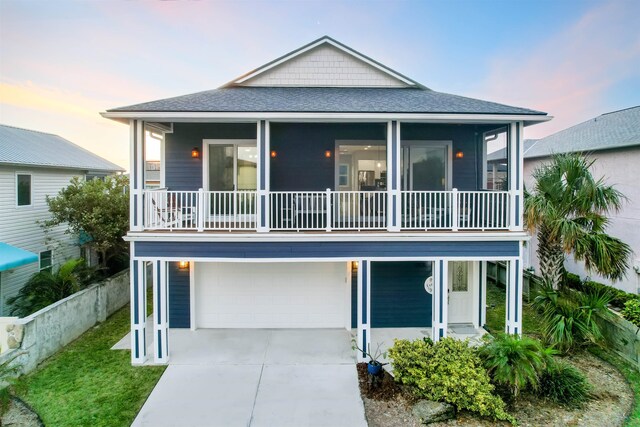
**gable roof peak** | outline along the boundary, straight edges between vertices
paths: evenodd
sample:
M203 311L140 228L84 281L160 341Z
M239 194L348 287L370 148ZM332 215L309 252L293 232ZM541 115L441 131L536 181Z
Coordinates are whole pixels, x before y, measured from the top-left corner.
M325 35L317 39L244 74L221 87L222 88L238 86L314 86L327 87L336 86L385 87L408 87L429 90L416 81L359 52L329 36ZM347 68L342 69L338 68L329 60L323 63L320 49L334 49L334 54L340 57L339 61L348 60ZM370 74L364 81L358 82L354 80L351 85L348 79L362 77L362 74ZM309 59L315 54L321 57ZM340 76L344 76L345 80L340 80ZM305 59L310 62L304 63Z

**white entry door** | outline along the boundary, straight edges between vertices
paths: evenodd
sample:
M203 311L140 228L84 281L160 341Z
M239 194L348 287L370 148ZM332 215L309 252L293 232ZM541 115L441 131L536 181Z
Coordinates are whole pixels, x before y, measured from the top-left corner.
M350 289L346 280L347 269L344 263L202 263L198 262L195 267L195 324L200 328L350 328Z
M476 286L475 287L476 278L474 274L476 262L460 261L454 261L449 263L449 267L448 294L449 298L448 317L448 323L473 323L475 310L474 297Z

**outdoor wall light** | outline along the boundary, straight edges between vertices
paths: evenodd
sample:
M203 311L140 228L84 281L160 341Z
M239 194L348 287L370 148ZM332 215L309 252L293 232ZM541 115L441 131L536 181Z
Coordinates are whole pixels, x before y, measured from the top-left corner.
M325 157L327 158L331 158L332 156L332 151L330 150L326 150L325 153Z
M187 261L179 261L178 265L179 269L184 270L189 268L189 262Z
M358 267L358 261L352 261L351 265L352 271L357 271Z
M455 154L455 157L459 159L463 158L464 156L464 154L462 150L458 150Z
M200 151L198 147L194 147L191 151L191 157L194 158L200 158Z
M277 152L274 150L273 149L270 153L271 158L276 158L277 156Z

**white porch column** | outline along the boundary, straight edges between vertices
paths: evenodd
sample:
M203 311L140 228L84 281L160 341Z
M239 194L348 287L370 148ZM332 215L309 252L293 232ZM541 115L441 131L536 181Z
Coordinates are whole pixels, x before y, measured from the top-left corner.
M270 184L269 173L270 155L269 126L269 122L264 120L257 121L257 146L258 156L257 169L258 179L256 209L256 224L258 232L269 232L269 218L270 214L269 201L269 188Z
M130 215L130 229L133 231L141 231L143 228L143 200L144 178L144 149L145 139L144 122L139 120L130 120Z
M153 261L153 314L154 336L153 340L154 356L155 363L167 363L169 359L168 330L168 313L167 282L167 261Z
M401 146L400 121L389 121L387 124L387 216L387 231L400 231L402 219L401 216L402 212L401 185L400 175L401 167Z
M479 264L479 306L478 323L478 327L482 328L486 323L486 311L487 307L486 303L487 287L486 289L487 281L487 261L480 261Z
M506 312L505 333L520 335L522 332L522 296L523 280L522 257L522 242L520 242L519 257L515 260L508 261L506 296Z
M358 262L357 291L357 323L358 327L357 334L357 343L359 348L369 351L369 347L371 339L370 334L370 321L371 317L370 310L371 278L371 261L361 258ZM357 357L358 362L365 361L366 357L363 353L358 352Z
M131 356L132 364L139 365L145 363L147 359L146 348L147 348L146 337L146 319L147 315L146 310L146 275L145 262L136 260L132 258L130 262L130 289L131 333ZM131 245L131 251L132 257L134 252L133 243Z
M507 129L508 159L508 184L510 196L509 221L510 231L523 231L523 223L522 219L523 211L523 150L522 142L523 132L523 122L516 122L510 124Z
M439 259L434 261L433 270L433 282L432 305L432 338L434 342L447 336L448 314L448 261Z

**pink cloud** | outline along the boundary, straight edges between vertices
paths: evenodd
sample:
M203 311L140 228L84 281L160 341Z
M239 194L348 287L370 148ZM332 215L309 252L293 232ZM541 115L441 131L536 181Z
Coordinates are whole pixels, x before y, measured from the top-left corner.
M523 47L522 53L511 57L505 56L494 59L491 73L481 86L478 96L514 105L519 105L544 111L555 117L554 121L526 129L526 137L533 138L545 136L605 112L602 108L607 90L619 81L634 76L640 77L640 34L637 30L637 25L629 25L629 16L640 16L640 2L609 1L590 10L567 29L557 34L552 34L533 47Z

